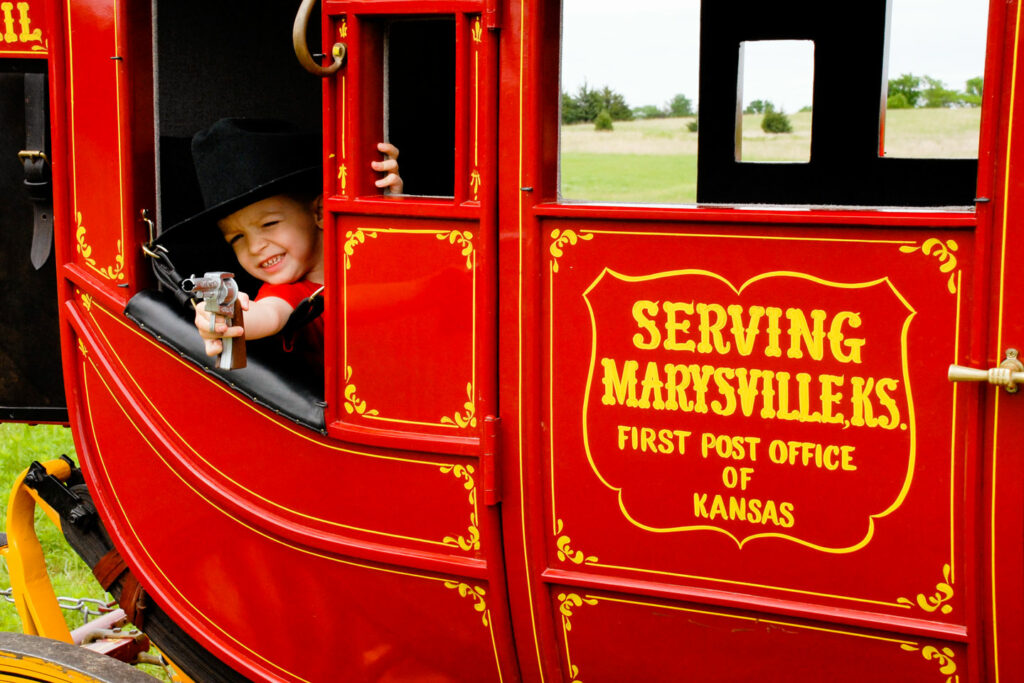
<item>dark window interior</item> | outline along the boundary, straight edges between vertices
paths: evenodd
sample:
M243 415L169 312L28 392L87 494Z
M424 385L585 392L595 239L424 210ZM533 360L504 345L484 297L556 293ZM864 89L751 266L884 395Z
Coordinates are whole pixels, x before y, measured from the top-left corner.
M975 159L912 159L879 157L879 122L885 94L886 25L889 0L863 0L847 11L840 6L818 0L793 0L782 13L777 6L757 0L738 0L734 2L702 2L701 24L699 120L698 202L887 206L972 206L978 165ZM748 40L809 40L815 43L812 141L809 163L743 163L736 160L736 122L738 106L740 45Z
M29 259L33 238L34 208L24 185L25 175L18 153L27 148L25 72L34 72L40 83L45 84L46 61L41 60L0 60L0 120L3 124L0 140L0 310L4 310L5 322L0 327L0 420L63 421L67 419L61 371L55 264L52 248L42 268L36 270ZM28 106L40 106L45 119L47 104L44 97Z
M400 150L400 167L407 195L454 196L455 100L455 21L451 18L413 20L394 20L388 25L385 54L386 138Z

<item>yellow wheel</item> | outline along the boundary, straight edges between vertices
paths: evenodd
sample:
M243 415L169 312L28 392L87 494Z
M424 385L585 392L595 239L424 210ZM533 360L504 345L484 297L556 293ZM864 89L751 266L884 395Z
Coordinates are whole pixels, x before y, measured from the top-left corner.
M153 683L156 679L130 665L81 647L50 639L18 633L0 633L0 682L23 683L28 682L65 683Z

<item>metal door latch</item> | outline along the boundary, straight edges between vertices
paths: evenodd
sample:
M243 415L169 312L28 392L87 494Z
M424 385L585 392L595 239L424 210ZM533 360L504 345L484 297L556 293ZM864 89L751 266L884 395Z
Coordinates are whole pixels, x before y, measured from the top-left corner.
M999 366L988 370L979 369L956 365L950 365L948 371L948 380L954 381L987 382L994 385L1001 386L1009 393L1016 393L1018 389L1018 383L1024 383L1024 365L1018 357L1018 349L1011 348L1006 350L1006 357Z

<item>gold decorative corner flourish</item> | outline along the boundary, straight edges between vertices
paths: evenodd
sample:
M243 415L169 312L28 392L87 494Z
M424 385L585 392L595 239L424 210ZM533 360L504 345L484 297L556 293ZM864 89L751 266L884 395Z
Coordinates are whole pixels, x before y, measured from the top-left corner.
M344 194L347 189L347 168L345 163L340 163L338 170L338 178L341 192ZM346 263L348 263L348 259L346 256ZM346 245L347 248L347 242Z
M473 384L471 382L467 384L467 395L468 399L464 404L465 413L456 413L453 417L443 416L439 421L444 424L454 424L461 428L475 428L477 425L477 419L475 416L475 403L473 399Z
M88 349L85 344L84 340L80 338L78 340L78 348L80 353L84 355L88 355Z
M555 528L557 555L560 561L565 562L571 562L575 564L580 565L587 563L594 563L598 561L597 556L587 555L580 551L574 550L571 546L571 540L569 536L561 533L564 527L563 519L557 519Z
M440 466L441 473L446 474L450 473L458 479L464 479L463 487L469 492L468 498L472 509L470 516L470 523L465 536L446 536L443 540L443 544L457 546L465 551L480 549L480 536L477 497L477 492L473 475L475 471L472 465L445 464Z
M343 17L340 21L339 32L339 37L343 39L347 37L347 18Z
M593 239L594 235L592 233L582 234L578 234L572 229L559 230L558 228L551 231L551 237L553 241L549 249L552 256L552 270L558 273L558 258L564 255L563 247L567 246L576 245L580 240L587 241Z
M939 665L939 670L940 674L947 675L946 683L959 683L959 676L956 672L957 666L954 660L955 653L951 648L947 647L937 648L933 646L927 646L922 649L917 647L915 644L903 643L900 648L911 652L920 651L923 658L929 661L936 661Z
M474 610L481 613L482 624L486 627L490 626L489 614L485 598L486 592L481 586L471 586L463 582L451 581L445 581L444 584L446 588L457 590L461 597L468 597L472 599L474 603Z
M471 270L473 266L473 261L472 261L474 249L472 242L473 234L469 231L452 230L447 232L440 232L435 235L438 240L443 240L447 239L452 245L462 246L461 254L466 257L466 267Z
M946 285L951 294L955 294L957 290L954 270L957 266L957 259L953 253L959 249L956 241L951 239L944 242L936 238L932 238L917 246L906 245L899 248L901 252L910 254L919 251L926 255L935 256L940 262L940 273L951 273Z
M80 297L84 308L88 311L91 311L93 297L89 294L85 292L79 292Z
M474 20L472 31L472 38L474 42L478 43L482 42L482 27L481 20L478 15Z
M125 276L123 270L125 261L122 241L118 240L116 244L117 253L115 257L115 266L98 267L96 259L92 257L93 248L87 243L86 238L87 229L83 223L82 212L76 212L76 249L88 266L95 270L102 276L111 280L123 280Z
M599 601L594 598L590 598L582 597L575 593L561 593L557 596L560 603L559 608L562 623L568 669L572 683L579 683L579 667L571 662L570 650L568 640L568 633L571 629L571 618L573 615L573 610L585 604L590 605L596 605Z
M367 410L367 403L357 397L355 385L350 383L352 375L352 367L347 365L345 376L344 401L344 409L349 414L368 415L376 415L380 413L375 409Z
M361 228L351 231L347 231L345 236L346 240L344 247L346 269L351 269L351 257L354 253L354 249L357 244L365 243L367 238L377 238L377 233L369 230L365 231Z
M920 608L928 612L933 612L937 610L946 615L950 614L954 608L948 603L954 595L951 567L947 562L943 567L944 581L935 584L936 592L930 596L920 593L916 596L916 603ZM912 607L915 603L906 597L898 597L897 603Z

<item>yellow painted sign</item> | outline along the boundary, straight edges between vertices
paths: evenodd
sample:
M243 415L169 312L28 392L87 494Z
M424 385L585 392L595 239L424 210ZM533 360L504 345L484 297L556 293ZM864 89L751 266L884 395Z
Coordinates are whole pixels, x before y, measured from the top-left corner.
M780 537L824 552L850 552L864 546L874 534L875 520L896 511L906 496L914 474L915 434L907 355L907 336L915 310L888 279L854 283L834 282L797 272L768 272L737 285L708 270L684 270L629 277L605 268L583 294L592 321L591 359L583 409L584 446L591 466L604 485L617 491L620 511L633 525L652 533L712 529L732 537L740 547L755 538Z
M31 2L23 0L19 2L4 1L0 3L0 57L13 56L38 56L45 55L47 46L44 34L42 2L38 0Z

